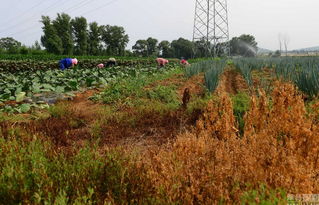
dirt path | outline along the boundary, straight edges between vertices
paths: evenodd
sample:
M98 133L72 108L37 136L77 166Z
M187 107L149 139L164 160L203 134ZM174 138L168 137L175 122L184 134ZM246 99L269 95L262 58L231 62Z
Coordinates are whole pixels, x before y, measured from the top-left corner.
M78 93L74 99L69 103L72 108L73 108L75 113L78 115L82 115L84 119L88 120L86 121L91 121L95 119L96 118L96 114L99 113L100 110L103 105L99 103L94 102L88 99L90 97L99 92L101 91L99 90L89 90L87 91L82 93Z
M218 85L215 92L219 95L223 93L227 93L231 95L235 95L241 92L247 91L249 88L245 80L241 74L235 70L233 69L227 69L222 75L221 77Z

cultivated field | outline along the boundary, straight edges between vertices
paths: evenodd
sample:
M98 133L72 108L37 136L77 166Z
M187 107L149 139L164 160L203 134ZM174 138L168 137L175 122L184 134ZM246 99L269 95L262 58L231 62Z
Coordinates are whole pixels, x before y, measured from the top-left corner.
M287 194L310 194L319 192L318 170L319 162L319 102L317 98L319 90L318 72L319 58L249 58L204 60L182 68L174 59L164 68L157 68L154 61L147 59L121 59L118 67L101 69L94 67L104 59L81 59L78 67L63 71L57 69L53 57L44 58L39 65L34 59L17 59L13 56L8 56L0 62L0 204L219 204L283 204L287 202Z

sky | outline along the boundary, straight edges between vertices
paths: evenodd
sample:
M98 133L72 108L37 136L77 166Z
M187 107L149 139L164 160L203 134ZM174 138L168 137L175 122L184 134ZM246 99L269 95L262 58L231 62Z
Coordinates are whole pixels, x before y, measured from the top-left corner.
M42 15L50 16L53 20L57 13L65 12L72 17L83 16L90 22L96 21L101 25L114 25L123 26L130 38L129 49L135 44L136 40L143 39L150 37L157 38L159 41L166 40L172 41L181 37L192 40L195 6L195 0L1 0L0 15L0 38L5 37L12 37L28 46L32 45L36 40L40 40L42 33L40 20ZM278 36L289 38L288 49L290 50L310 47L315 46L319 46L319 15L317 14L319 6L319 0L227 0L228 8L229 28L230 38L244 34L250 34L254 35L259 47L274 50L279 49L279 45Z

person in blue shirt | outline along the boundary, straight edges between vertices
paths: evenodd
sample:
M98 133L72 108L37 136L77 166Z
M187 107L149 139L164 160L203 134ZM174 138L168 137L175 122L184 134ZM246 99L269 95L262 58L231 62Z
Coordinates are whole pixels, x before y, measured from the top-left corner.
M78 61L75 57L74 59L70 58L65 58L59 61L59 66L61 70L64 70L74 66L75 65L79 64L78 63Z

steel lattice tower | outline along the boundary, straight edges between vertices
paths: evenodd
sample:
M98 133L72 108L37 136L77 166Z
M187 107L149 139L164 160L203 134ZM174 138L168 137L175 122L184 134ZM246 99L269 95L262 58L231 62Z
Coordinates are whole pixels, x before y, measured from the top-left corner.
M229 55L229 46L227 42L229 41L228 13L227 8L227 0L196 0L195 11L194 27L193 34L193 42L204 40L206 42L207 56L216 56L222 48L226 54Z

